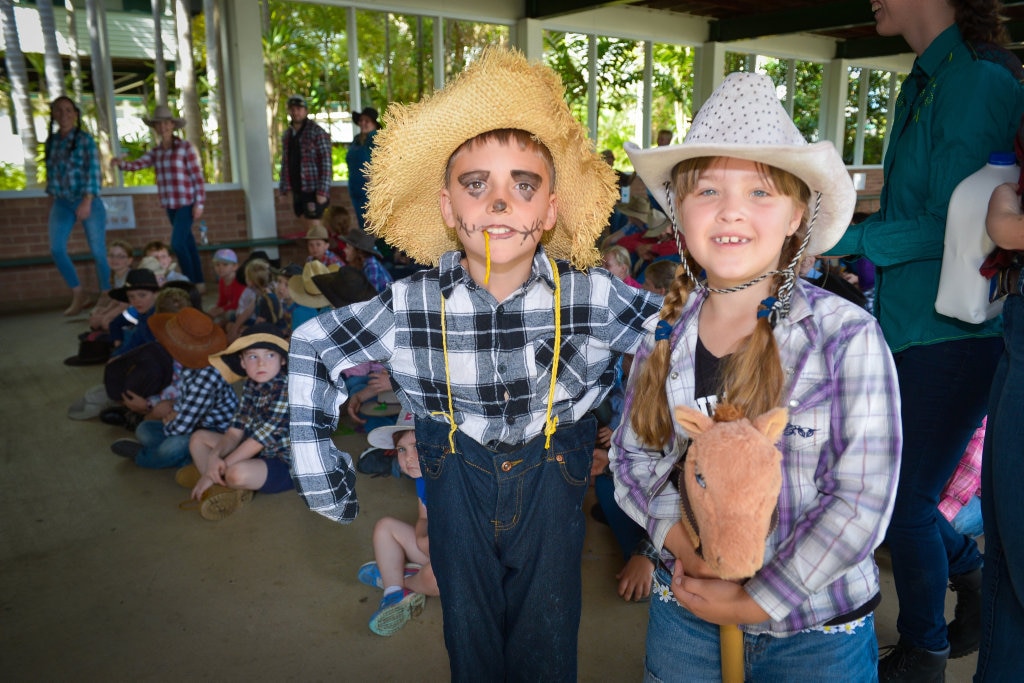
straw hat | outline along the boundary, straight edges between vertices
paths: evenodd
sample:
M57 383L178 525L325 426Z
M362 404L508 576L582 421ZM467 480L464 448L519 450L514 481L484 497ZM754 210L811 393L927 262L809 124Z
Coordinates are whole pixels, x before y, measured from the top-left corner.
M671 179L673 168L683 160L701 157L730 157L758 162L788 171L806 183L813 193L821 193L820 210L813 227L806 253L818 254L826 251L837 243L850 223L857 197L851 178L839 153L831 142L807 143L779 101L773 81L765 75L738 72L728 75L697 113L683 143L645 149L626 142L625 149L636 171L654 196L670 213L679 228L675 214L675 194Z
M157 340L173 358L187 368L200 369L207 366L210 354L219 352L227 346L226 333L208 315L192 307L186 307L176 313L156 313L149 318L148 323L150 328Z
M339 270L339 265L326 266L317 259L304 264L301 275L291 276L288 281L288 288L292 298L295 302L303 306L319 309L330 305L330 301L323 294L313 278L319 275L325 275Z
M144 123L150 126L154 126L158 122L168 120L173 122L175 129L182 129L185 125L185 121L183 118L174 116L170 108L165 105L159 105L155 108L152 116L148 118L143 118Z
M447 227L441 214L439 196L448 159L464 142L486 132L499 129L521 129L533 134L551 152L555 168L555 192L558 197L558 215L554 229L547 232L542 241L549 255L569 261L581 269L600 263L596 244L618 195L615 173L595 151L582 126L573 117L564 100L564 89L557 73L539 62L531 63L518 51L494 47L485 49L481 56L444 89L413 105L392 104L384 115L384 128L377 133L375 149L369 165L369 197L366 214L368 230L420 263L436 265L444 252L461 248L455 232Z
M246 329L244 334L222 351L209 355L208 362L217 369L228 383L233 383L245 378L246 374L241 364L240 352L253 348L262 348L277 351L287 358L289 347L289 341L282 336L280 330L271 323L257 323Z
M615 207L621 214L639 219L646 225L650 222L651 216L651 206L649 198L646 193L632 193L627 204L619 204Z
M318 222L312 224L307 231L303 239L310 240L316 239L330 242L330 238L329 234L325 226Z

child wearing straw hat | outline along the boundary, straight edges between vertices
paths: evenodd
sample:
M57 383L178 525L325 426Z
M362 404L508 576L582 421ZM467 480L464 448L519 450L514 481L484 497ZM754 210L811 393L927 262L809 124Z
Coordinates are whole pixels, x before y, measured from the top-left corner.
M422 103L389 108L370 164L369 231L430 268L396 282L369 301L321 314L293 332L289 384L295 481L310 508L338 522L352 522L358 510L352 457L336 448L330 438L347 395L341 372L361 362L381 362L389 369L401 403L416 415L417 444L431 507L430 548L441 594L445 637L453 681L520 679L575 680L581 603L581 556L585 522L582 510L596 430L591 412L609 391L620 354L633 352L646 330L652 330L661 298L631 287L599 268L596 243L618 195L614 173L595 151L565 103L563 86L554 71L511 50L490 48L451 84Z
M662 681L704 680L877 681L877 649L872 612L880 600L878 574L872 552L881 543L894 503L901 444L899 392L893 360L877 322L859 306L801 281L796 272L803 253L821 253L836 243L849 223L856 195L841 157L830 142L807 143L780 104L772 81L761 74L735 73L728 76L699 111L683 143L646 150L626 147L635 169L673 221L683 266L670 286L656 329L637 352L626 392L623 422L613 436L610 457L618 503L645 529L660 552L646 642L646 677ZM782 486L776 509L777 523L767 536L762 566L749 580L721 580L691 541L680 520L685 486L676 476L689 444L689 433L672 419L672 408L688 406L711 416L725 400L751 419L780 407L788 408L788 423L777 446L782 453ZM720 627L737 635L738 663L719 647Z
M151 468L182 467L190 461L189 441L195 431L202 429L222 433L227 430L238 404L237 396L231 386L209 362L210 354L219 352L227 346L225 332L207 314L188 306L175 313L156 313L148 319L148 325L159 343L182 368L177 386L179 392L172 412L161 420L144 420L135 430L136 439L118 439L110 448L115 454L131 459L140 467Z
M245 379L238 409L225 433L202 429L194 433L189 444L194 465L182 469L175 477L179 484L192 489L191 498L201 502L200 513L206 520L217 521L231 514L253 497L253 492L278 493L293 488L290 472L291 457L288 424L288 402L286 366L289 343L273 324L259 323L249 328L227 348L209 357L209 362L231 383Z
M167 105L159 105L155 109L152 117L143 119L145 123L153 128L158 138L158 145L132 162L117 157L111 160L111 165L124 171L135 171L152 166L156 173L156 182L161 205L166 211L172 226L171 246L178 257L183 274L198 286L204 283L203 270L192 229L193 223L201 218L206 200L204 176L196 149L188 141L176 136L174 132L184 127L185 119L174 116Z

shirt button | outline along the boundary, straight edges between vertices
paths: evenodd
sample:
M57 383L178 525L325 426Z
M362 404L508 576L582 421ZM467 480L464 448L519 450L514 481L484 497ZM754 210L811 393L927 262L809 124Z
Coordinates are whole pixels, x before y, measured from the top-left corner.
M505 419L506 423L510 425L514 424L515 420L516 419L512 416L507 416Z
M504 461L500 466L502 471L507 473L508 472L512 469L512 463L509 461Z
M497 367L497 371L500 373L504 373L506 370L506 366L503 364L499 364Z
M510 400L510 396L509 392L506 391L503 396L506 402Z
M799 401L795 399L791 399L789 402L789 406L792 408L796 408L800 405Z
M678 372L672 372L671 375L671 379L675 380L678 379Z

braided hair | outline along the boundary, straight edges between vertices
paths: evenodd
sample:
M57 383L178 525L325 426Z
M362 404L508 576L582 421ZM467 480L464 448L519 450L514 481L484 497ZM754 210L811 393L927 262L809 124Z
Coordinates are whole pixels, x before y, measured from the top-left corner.
M44 163L48 164L50 157L51 150L55 135L59 130L53 115L54 108L59 101L64 100L71 104L76 114L76 126L72 133L71 145L69 153L73 152L76 148L78 140L78 135L82 128L82 120L81 111L76 103L69 97L62 95L54 99L50 105L50 119L49 123L48 134L44 144Z

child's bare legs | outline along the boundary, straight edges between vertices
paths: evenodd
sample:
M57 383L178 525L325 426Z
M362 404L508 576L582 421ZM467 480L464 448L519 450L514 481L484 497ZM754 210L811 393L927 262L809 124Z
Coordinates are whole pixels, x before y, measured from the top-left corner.
M373 539L374 554L384 587L402 586L414 592L432 596L439 595L435 577L429 567L429 556L420 549L415 534L415 529L412 525L390 517L379 519L374 528ZM407 579L403 576L406 561L424 565L418 574ZM430 576L420 576L425 573Z
M235 464L228 466L223 477L226 485L233 489L258 491L266 483L268 472L267 465L263 459L258 457L244 460Z

